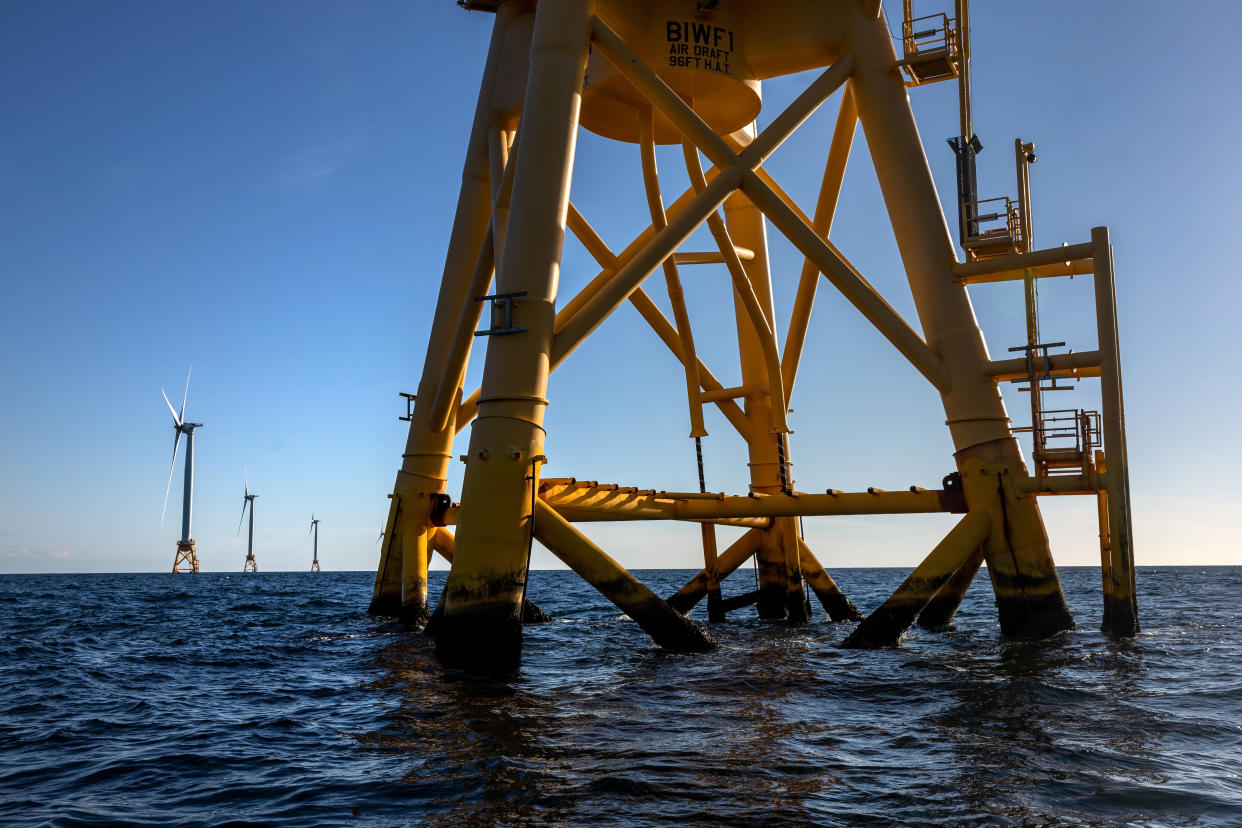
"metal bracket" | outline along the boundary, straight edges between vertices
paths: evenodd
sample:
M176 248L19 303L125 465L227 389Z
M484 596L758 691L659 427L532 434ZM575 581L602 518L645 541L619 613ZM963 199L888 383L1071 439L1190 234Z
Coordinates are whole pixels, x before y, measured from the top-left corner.
M516 333L526 331L526 327L513 325L513 309L516 304L515 299L528 295L526 291L502 293L476 297L474 302L491 301L491 328L475 332L474 337Z
M406 416L402 417L399 417L399 420L409 422L412 418L414 404L418 396L416 395L403 392L399 392L399 396L406 398L407 408Z
M1008 348L1009 352L1024 352L1028 376L1011 379L1010 383L1030 383L1019 391L1030 391L1034 388L1038 387L1040 391L1074 390L1072 385L1057 385L1058 377L1052 374L1051 362L1048 353L1050 348L1059 347L1065 347L1065 342L1031 344ZM1041 354L1043 362L1043 373L1036 373L1034 365L1034 357L1037 351ZM1042 386L1043 382L1051 382L1049 386Z

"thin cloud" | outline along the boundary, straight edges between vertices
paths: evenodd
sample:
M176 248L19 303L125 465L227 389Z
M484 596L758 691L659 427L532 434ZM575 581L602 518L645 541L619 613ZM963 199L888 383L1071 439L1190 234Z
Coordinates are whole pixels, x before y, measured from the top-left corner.
M280 162L280 169L277 177L280 183L286 186L312 185L330 177L352 160L365 154L369 145L368 140L360 135L342 138L309 142L288 153Z

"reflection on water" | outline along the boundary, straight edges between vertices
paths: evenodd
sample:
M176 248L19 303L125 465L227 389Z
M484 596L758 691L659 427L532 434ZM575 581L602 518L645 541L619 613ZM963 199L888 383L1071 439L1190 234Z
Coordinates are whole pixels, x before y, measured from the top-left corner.
M1166 682L1185 681L1186 653L1182 675L1165 675L1166 664L1149 664L1154 639L1187 635L1184 626L1149 607L1143 639L1114 643L1092 630L1094 606L1080 607L1080 629L1043 642L1008 642L996 632L985 580L967 599L956 628L942 634L915 631L900 649L868 653L835 648L849 627L820 620L799 630L742 619L720 629L721 649L704 657L662 654L615 611L561 573L537 573L544 590L538 601L560 618L573 606L573 620L528 629L523 669L509 681L478 679L439 668L424 637L399 633L374 656L383 676L367 688L397 699L381 729L358 739L402 766L401 777L424 801L429 825L623 822L638 825L727 821L733 824L943 824L947 825L1144 824L1211 824L1242 802L1237 775L1222 774L1207 796L1171 768L1187 756L1171 747L1194 722L1148 703ZM875 569L867 586L880 597L900 573ZM675 588L680 575L644 573L665 592ZM1068 570L1066 582L1091 581L1092 570ZM1199 759L1204 767L1213 767L1214 746ZM1228 742L1234 752L1242 742L1236 729Z
M371 580L365 573L236 577L66 576L56 583L0 575L0 793L0 824L216 824L235 819L258 825L881 825L1232 825L1242 810L1242 680L1231 599L1242 589L1242 569L1140 570L1144 632L1132 642L1112 642L1098 633L1098 572L1072 569L1061 574L1080 628L1041 643L1001 639L985 577L967 597L954 628L940 634L914 629L900 648L874 652L837 649L850 627L819 618L802 629L759 623L743 612L718 630L721 649L697 657L663 653L612 606L567 573L533 573L531 597L559 620L527 629L523 667L509 680L481 679L439 667L427 638L364 615ZM837 578L859 605L875 607L903 578L900 570L845 570ZM647 572L642 577L667 595L687 573Z

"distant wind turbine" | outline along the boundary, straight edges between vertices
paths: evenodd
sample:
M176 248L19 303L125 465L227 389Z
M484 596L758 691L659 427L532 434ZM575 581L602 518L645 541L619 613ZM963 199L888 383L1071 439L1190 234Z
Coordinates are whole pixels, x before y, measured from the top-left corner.
M250 516L248 538L248 552L243 568L243 573L248 572L257 573L257 563L253 551L254 509L254 501L258 495L250 493L248 489L248 475L244 468L244 497L243 508L237 531L239 535L242 523L246 516L247 507L249 507Z
M315 514L313 510L310 522L310 532L307 534L313 534L314 540L314 552L311 570L313 572L321 572L317 556L318 524L319 520L315 518Z
M173 418L175 433L174 448L161 518L161 526L166 514L167 502L182 434L187 436L187 447L184 465L184 479L181 538L178 542L172 573L199 572L199 564L191 531L193 492L194 432L196 428L202 427L202 423L187 422L184 417L191 369L187 373L187 379L180 412L174 409L163 388L161 392Z

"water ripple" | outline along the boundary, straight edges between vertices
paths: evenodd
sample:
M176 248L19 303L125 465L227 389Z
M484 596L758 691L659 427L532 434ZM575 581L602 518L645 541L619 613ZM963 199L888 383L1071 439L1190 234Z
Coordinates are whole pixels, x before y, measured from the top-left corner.
M1131 642L1113 642L1098 633L1097 571L1066 569L1061 574L1080 628L1044 642L1009 642L999 635L985 578L971 591L954 627L940 633L913 629L899 648L875 652L837 649L850 627L820 617L801 629L761 624L743 612L719 631L720 649L690 657L662 652L630 621L567 573L533 573L530 595L559 621L527 629L523 669L509 680L481 679L439 667L429 640L365 613L372 577L365 573L228 575L0 576L0 820L5 825L433 825L613 824L850 825L1232 825L1242 811L1242 679L1233 600L1242 589L1242 567L1140 570L1144 632ZM904 576L898 570L845 570L838 580L862 606L875 606ZM642 572L642 577L666 595L689 573Z

